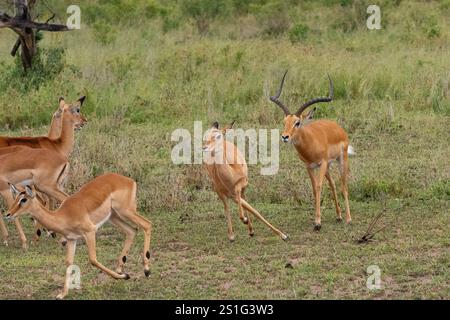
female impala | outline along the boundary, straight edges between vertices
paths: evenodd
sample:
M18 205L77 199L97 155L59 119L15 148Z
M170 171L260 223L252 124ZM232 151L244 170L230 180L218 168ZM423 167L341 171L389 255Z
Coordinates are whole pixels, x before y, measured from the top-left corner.
M87 122L86 118L81 114L80 110L86 97L82 97L74 103L69 104L61 97L59 101L59 105L58 109L53 116L48 136L34 137L0 137L0 155L4 155L8 153L13 153L18 150L23 150L24 147L54 151L58 152L63 157L68 157L72 151L75 139L73 130L82 128ZM15 223L24 248L27 247L25 234L18 219ZM20 156L15 164L15 169L20 170L23 174L27 168L20 168L21 159ZM35 235L35 241L38 239L41 233L40 226L36 224ZM2 221L0 221L0 229L7 239L7 231ZM66 174L67 176L69 166L66 166ZM0 167L0 180L2 177L1 172L3 172ZM11 200L4 196L7 202ZM57 156L56 161L61 160ZM4 181L8 181L8 179L3 178ZM26 153L23 157L27 157ZM53 155L53 151L49 154ZM62 188L62 184L58 187ZM9 196L9 192L5 193ZM64 160L65 164L68 161ZM5 238L4 242L7 243Z
M144 243L143 260L145 277L150 275L149 262L150 256L151 222L137 213L136 192L137 186L134 180L117 174L109 173L98 177L83 186L77 193L66 199L56 211L47 210L38 200L33 187L26 185L24 191L19 191L15 186L11 185L11 192L15 198L14 202L6 216L9 219L13 219L28 212L45 227L63 235L67 240L67 253L66 260L67 268L64 289L56 298L63 299L68 293L77 240L82 238L86 241L90 263L115 279L130 279L129 275L123 272L123 267L126 261L128 253L135 237L136 231L129 223L129 221L144 230ZM126 236L124 247L118 259L116 271L111 270L98 262L96 254L96 232L107 220L124 232Z
M248 171L245 159L234 144L225 139L225 134L227 129L231 129L234 123L219 131L219 124L215 122L207 135L203 150L206 154L205 162L207 171L210 178L212 180L213 188L223 202L228 225L228 237L230 241L234 241L234 234L229 210L227 202L228 198L232 199L239 205L239 215L242 222L248 225L249 235L253 237L254 233L251 220L249 215L245 216L244 209L266 224L270 229L284 240L289 237L273 226L257 211L245 201L244 191L248 184Z
M348 172L348 154L353 154L353 149L349 144L347 133L336 123L328 120L320 120L305 124L301 115L305 109L314 104L320 102L330 102L333 98L333 82L329 77L330 89L329 97L313 99L305 103L292 115L288 108L279 100L282 90L287 72L286 71L282 79L280 87L276 95L271 97L270 100L279 106L283 111L285 115L284 120L284 130L281 137L285 143L289 142L293 144L301 160L305 163L312 185L315 200L316 212L315 224L314 229L318 231L321 227L321 214L320 210L321 194L322 185L324 177L328 180L332 193L336 208L337 218L338 222L342 220L340 207L339 206L334 182L330 174L329 170L331 162L335 160L339 163L339 168L342 184L341 188L344 196L346 209L346 222L350 224L351 220L348 196L347 180ZM317 167L320 170L317 177L314 171Z
M50 150L54 150L67 157L69 156L73 149L74 141L74 130L79 129L85 125L87 121L80 111L86 97L82 97L73 104L67 104L63 98L60 98L59 104L59 108L55 113L52 120L52 124L49 131L49 136L31 137L0 137L0 148L19 145L23 145L32 148L41 148Z
M65 192L61 190L61 185L67 174L68 166L67 158L52 150L38 149L34 149L23 146L14 146L6 148L0 148L0 194L5 200L8 207L12 204L13 200L9 191L8 181L15 184L33 184L39 191L60 201L64 201L68 196ZM27 248L27 240L19 220L17 218L15 222L23 248ZM8 233L6 228L2 219L0 219L0 233L2 234L4 244L8 245ZM8 150L6 154L1 153L6 149L14 149ZM39 232L39 227L35 231Z

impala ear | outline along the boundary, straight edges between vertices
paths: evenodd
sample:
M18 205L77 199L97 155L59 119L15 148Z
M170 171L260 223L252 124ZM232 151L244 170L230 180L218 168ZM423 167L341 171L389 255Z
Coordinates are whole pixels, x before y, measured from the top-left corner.
M313 116L317 108L318 107L314 107L313 109L308 112L305 118L307 120L312 120L313 118Z
M64 107L65 103L65 101L64 97L61 96L59 99L59 104L60 108Z
M84 102L86 97L84 96L82 96L80 99L78 99L79 104L80 102L80 106L82 106Z
M20 192L16 187L16 186L8 182L8 184L10 188L10 192L11 192L14 199L15 199Z
M226 131L232 129L236 121L234 120L233 122L223 128L222 131L225 135Z
M219 128L219 124L217 121L212 124L212 128L218 129Z
M32 198L36 197L35 196L35 193L33 189L33 188L28 185L27 186L26 184L25 189L26 194Z

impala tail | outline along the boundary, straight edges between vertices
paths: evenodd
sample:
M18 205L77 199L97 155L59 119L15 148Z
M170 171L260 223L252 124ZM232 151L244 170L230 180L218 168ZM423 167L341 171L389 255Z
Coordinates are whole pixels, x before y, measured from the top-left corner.
M352 156L356 155L356 153L354 149L350 144L348 147L348 154Z

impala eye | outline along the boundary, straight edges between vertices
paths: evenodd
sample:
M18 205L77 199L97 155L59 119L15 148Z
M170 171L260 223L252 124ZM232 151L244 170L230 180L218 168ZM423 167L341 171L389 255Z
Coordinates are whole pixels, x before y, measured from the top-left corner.
M299 121L297 121L294 125L294 127L298 128L299 127L300 127L301 122Z
M27 200L26 198L22 198L20 201L20 204L24 204L28 201Z

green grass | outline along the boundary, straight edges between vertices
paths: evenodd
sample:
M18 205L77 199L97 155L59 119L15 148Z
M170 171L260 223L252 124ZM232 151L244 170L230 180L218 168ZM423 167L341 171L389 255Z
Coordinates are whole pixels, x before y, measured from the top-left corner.
M261 21L263 9L242 7L243 13L230 22L230 16L212 19L206 33L199 34L196 22L183 17L172 27L170 19L180 13L176 9L156 18L136 16L112 26L115 11L109 8L98 21L107 25L95 26L95 1L86 14L82 30L61 34L45 34L41 44L44 49L65 47L64 60L53 62L55 74L33 73L34 80L21 77L8 54L15 40L14 33L1 29L0 37L0 135L39 135L45 133L59 96L72 100L87 94L84 111L90 123L77 136L77 143L72 156L68 192L73 193L83 184L103 172L114 171L134 178L139 184L138 197L140 211L153 222L151 278L145 279L139 256L142 246L142 233L136 240L126 266L132 278L128 281L116 281L101 274L88 263L85 245L80 242L75 261L82 269L82 291L70 291L68 299L191 299L200 298L345 299L446 299L450 297L449 250L450 200L449 139L450 117L449 88L449 6L435 1L382 1L382 31L367 31L361 16L365 6L352 1L302 1L287 12L289 24L287 30L275 36L267 33ZM285 68L289 70L283 98L292 108L307 99L327 93L326 72L331 75L335 84L335 102L319 107L314 117L336 120L345 128L357 153L350 161L350 196L353 225L335 223L335 213L329 189L325 185L322 204L322 231L313 233L314 207L308 175L291 146L280 144L280 170L275 176L260 176L260 165L249 166L248 201L267 218L291 237L288 242L281 241L259 222L255 222L256 236L250 239L233 206L236 242L228 243L222 204L214 194L202 166L175 166L170 160L172 130L182 127L192 131L194 120L228 122L236 118L238 128L282 128L282 112L266 99L275 89ZM64 273L64 250L52 239L45 239L25 252L21 250L13 226L9 224L12 240L11 247L0 246L0 299L53 299L62 286ZM106 225L98 235L98 257L105 265L113 267L124 239L113 227ZM387 227L368 245L355 244L373 218L382 210L386 210L383 221ZM381 268L382 290L368 291L366 268L373 263ZM309 28L292 42L290 30L300 24ZM28 219L24 219L29 237L32 229Z

